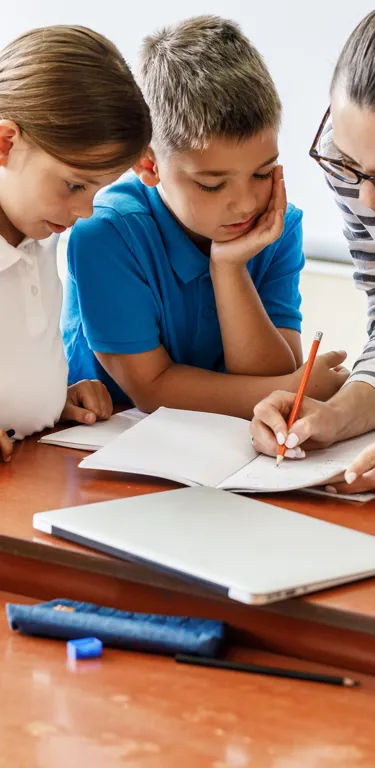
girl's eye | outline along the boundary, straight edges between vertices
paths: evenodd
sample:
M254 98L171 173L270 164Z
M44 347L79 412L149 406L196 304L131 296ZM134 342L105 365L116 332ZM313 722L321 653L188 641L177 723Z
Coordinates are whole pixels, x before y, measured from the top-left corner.
M224 182L221 183L221 184L214 186L207 186L197 182L197 183L199 187L202 191L210 192L214 192L219 190L223 188L224 186Z
M265 174L260 174L254 173L254 178L264 180L271 178L273 175L273 170L272 170Z
M71 192L82 191L85 189L84 185L76 184L78 183L65 182L68 188Z

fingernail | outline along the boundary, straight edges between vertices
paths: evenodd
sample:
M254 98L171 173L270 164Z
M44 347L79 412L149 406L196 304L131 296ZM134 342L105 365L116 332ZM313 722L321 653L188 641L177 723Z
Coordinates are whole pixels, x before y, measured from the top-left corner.
M285 455L286 457L291 458L296 458L296 451L293 449L288 449L290 450L286 450Z
M331 485L327 485L326 487L325 485L325 491L332 494L337 494L337 491L335 487Z
M89 413L85 415L84 420L85 422L89 423L93 423L95 420L95 416L93 413Z
M279 432L276 435L277 444L282 445L285 443L285 437L283 433Z
M11 457L10 456L6 458L5 457L4 462L5 462L7 463L11 461Z
M306 456L306 454L304 450L299 447L295 448L296 458L305 458Z
M345 472L345 480L348 484L352 484L357 478L357 474L354 472L347 472L349 471Z
M288 448L292 449L296 447L299 441L298 437L295 433L291 433L287 436L286 443L287 448Z

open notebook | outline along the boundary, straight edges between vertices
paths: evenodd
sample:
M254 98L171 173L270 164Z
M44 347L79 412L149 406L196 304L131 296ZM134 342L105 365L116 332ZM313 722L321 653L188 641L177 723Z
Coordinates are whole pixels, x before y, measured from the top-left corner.
M101 448L114 439L133 426L148 415L135 408L133 408L113 415L106 421L98 421L91 425L81 425L48 434L42 437L39 442L49 444L89 451L95 451Z
M274 492L292 490L322 484L343 472L362 449L375 440L375 434L371 433L333 446L328 449L310 453L304 460L286 460L276 469L275 459L257 454L250 442L249 422L239 418L208 413L160 408L158 410L81 462L79 467L124 472L164 478L189 486L201 485L241 492Z

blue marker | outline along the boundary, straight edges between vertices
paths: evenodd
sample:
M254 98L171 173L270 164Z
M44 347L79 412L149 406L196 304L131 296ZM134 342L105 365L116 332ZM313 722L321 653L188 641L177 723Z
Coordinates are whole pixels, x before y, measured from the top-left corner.
M83 638L74 640L67 642L67 654L69 658L77 660L80 659L97 658L102 655L103 644L102 641L94 637L90 637L88 638Z

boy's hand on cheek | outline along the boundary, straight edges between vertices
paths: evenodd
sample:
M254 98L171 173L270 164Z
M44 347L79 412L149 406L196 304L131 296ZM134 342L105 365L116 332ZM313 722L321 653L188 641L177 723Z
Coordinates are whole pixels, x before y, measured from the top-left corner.
M213 241L211 247L211 265L244 266L257 254L266 247L277 240L282 234L284 223L284 218L287 202L282 170L282 166L277 166L274 171L272 193L266 211L261 215L252 229L247 233L227 242L219 242Z
M60 420L76 421L80 423L88 424L92 424L97 420L106 420L112 415L113 409L112 401L108 391L104 384L97 380L83 380L69 387L65 406L61 415Z

